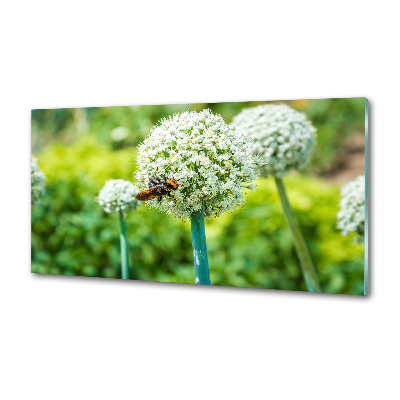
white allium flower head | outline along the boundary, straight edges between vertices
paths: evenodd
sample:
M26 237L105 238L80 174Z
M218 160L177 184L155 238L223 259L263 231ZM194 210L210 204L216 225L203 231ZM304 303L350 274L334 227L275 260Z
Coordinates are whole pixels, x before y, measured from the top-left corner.
M121 179L109 180L100 191L97 200L100 205L104 208L105 212L110 213L123 211L122 212L134 211L138 206L142 202L135 200L135 195L139 192L138 188L132 183L128 181Z
M337 227L341 230L343 235L347 235L350 233L357 233L359 236L359 240L361 243L364 239L365 213L365 176L359 176L359 177L343 186L341 190L340 210L337 215Z
M150 206L184 220L189 219L193 212L200 209L204 203L205 218L216 217L227 211L232 212L245 203L244 189L250 185L256 176L256 167L264 162L254 154L254 140L246 135L240 130L228 126L220 115L215 115L209 110L204 110L200 112L189 111L161 120L151 131L149 136L140 144L138 158L138 169L136 173L137 183L140 189L147 189L149 180L154 175L160 178L175 179L179 185L177 189L172 191L173 197L164 196L163 201L159 203L156 198L147 202Z
M32 206L38 205L42 196L44 195L45 191L45 180L46 182L45 176L42 171L39 170L37 158L32 155L31 166L31 202Z
M121 141L127 138L129 134L129 130L125 127L121 126L114 129L110 132L110 136L113 141Z
M264 176L272 175L278 178L288 174L291 169L301 170L308 162L315 143L315 129L307 119L303 113L297 111L286 105L261 105L256 107L245 109L233 118L232 126L246 130L250 136L256 139L256 144L255 151L266 160L262 170Z

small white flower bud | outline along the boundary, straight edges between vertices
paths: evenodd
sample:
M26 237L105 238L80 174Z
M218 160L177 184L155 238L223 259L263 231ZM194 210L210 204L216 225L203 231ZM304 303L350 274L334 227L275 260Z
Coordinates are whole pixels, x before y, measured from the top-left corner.
M365 214L365 176L359 176L359 177L343 186L341 190L340 210L337 215L337 227L341 230L343 235L347 235L354 232L359 235L358 241L361 242L364 240Z
M32 156L31 165L31 205L34 206L38 205L40 203L41 199L45 192L45 184L46 178L42 171L39 170L37 159L36 157Z
M106 213L121 212L119 211L125 212L134 211L141 202L135 199L136 194L139 192L138 188L132 183L128 181L121 179L117 179L108 181L100 191L98 198L98 202L104 209Z

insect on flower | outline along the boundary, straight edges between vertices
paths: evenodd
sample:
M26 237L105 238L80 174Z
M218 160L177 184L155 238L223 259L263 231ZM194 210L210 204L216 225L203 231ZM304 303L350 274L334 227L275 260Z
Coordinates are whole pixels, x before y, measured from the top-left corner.
M174 179L170 179L164 178L164 180L156 176L150 177L149 184L148 183L149 188L137 194L135 198L137 200L143 201L147 201L158 197L158 201L161 202L164 195L169 195L167 196L172 197L171 190L175 190L179 186L178 182Z
M257 177L256 167L264 164L260 157L250 157L254 152L255 140L247 136L244 131L230 127L220 115L215 115L209 110L204 110L200 112L189 111L172 116L153 127L148 137L138 146L137 167L135 175L138 186L143 189L147 187L149 181L154 175L169 178L173 177L179 184L178 190L174 194L174 200L170 198L161 202L157 201L147 201L148 206L183 220L188 220L197 211L204 207L204 214L206 219L237 209L242 204L246 202L244 188Z

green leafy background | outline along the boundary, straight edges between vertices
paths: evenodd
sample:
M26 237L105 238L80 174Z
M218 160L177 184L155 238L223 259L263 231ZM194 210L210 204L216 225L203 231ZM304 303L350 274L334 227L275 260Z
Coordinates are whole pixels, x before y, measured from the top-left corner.
M40 167L47 177L46 194L39 206L32 209L32 272L112 278L120 278L119 226L117 215L105 213L95 200L97 193L107 180L120 178L132 181L135 168L136 146L147 134L158 119L183 110L210 108L224 117L228 123L244 107L252 106L266 102L231 103L48 110L33 110L32 115L32 142L34 154L38 156ZM351 237L342 237L335 225L342 182L332 182L325 178L344 164L341 153L348 140L364 129L364 99L293 100L290 105L306 113L318 130L318 144L306 174L293 173L285 179L288 193L319 275L323 292L363 294L364 245L354 242ZM292 239L282 211L274 181L270 178L257 180L258 191L248 193L248 201L245 207L237 213L206 221L206 231L212 283L216 285L293 290L306 290L301 274ZM128 241L132 279L169 282L195 283L191 243L190 223L185 223L142 205L138 210L127 217ZM109 133L122 125L129 133L126 139L115 143Z

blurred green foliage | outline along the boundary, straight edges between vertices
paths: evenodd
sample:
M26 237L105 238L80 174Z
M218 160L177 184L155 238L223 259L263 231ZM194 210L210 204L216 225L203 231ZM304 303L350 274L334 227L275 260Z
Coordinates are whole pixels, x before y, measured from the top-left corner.
M364 124L365 104L365 98L349 98L347 99L329 99L311 100L303 110L312 122L317 128L317 145L315 151L313 152L310 170L320 175L322 175L337 167L340 160L339 155L344 145L349 138L356 133L364 134L365 130Z
M199 111L205 108L209 108L215 113L221 114L227 123L231 122L233 117L244 108L251 107L271 102L259 101L250 102L234 102L158 105L91 108L32 110L32 148L34 154L38 153L48 144L55 141L68 144L88 135L100 142L116 149L137 145L147 136L151 128L162 118L178 112L189 110ZM305 113L311 121L317 128L317 143L308 172L315 174L322 175L335 168L337 159L344 142L357 131L364 132L364 113L365 103L364 98L346 98L344 99L330 99L282 101L278 103L286 103L298 110ZM122 127L127 131L127 138L118 141L112 139L113 130Z
M132 180L135 167L136 147L125 147L116 151L105 141L90 135L85 135L67 146L56 141L47 145L39 156L39 165L47 177L46 194L40 206L32 209L32 271L40 273L93 276L120 278L119 228L118 215L105 213L95 201L95 196L107 180L118 178ZM305 290L292 239L281 208L273 179L261 179L257 182L258 190L249 193L247 206L234 215L228 214L214 220L205 221L212 283L218 285L295 290ZM300 223L325 292L363 294L363 258L364 246L354 242L348 237L342 237L335 226L339 200L339 188L335 185L327 185L318 179L294 174L285 179L288 194ZM137 211L127 216L127 223L131 276L135 279L171 282L194 283L194 274L190 227L190 223L185 223L142 205Z

